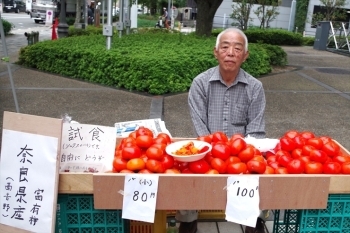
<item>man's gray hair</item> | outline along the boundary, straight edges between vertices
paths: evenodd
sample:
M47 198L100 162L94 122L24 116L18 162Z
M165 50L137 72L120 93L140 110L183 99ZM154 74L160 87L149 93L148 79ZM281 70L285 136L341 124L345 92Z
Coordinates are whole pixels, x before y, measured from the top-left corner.
M217 37L215 48L217 51L219 46L220 40L222 35L228 32L236 32L240 34L244 39L245 43L245 52L249 51L248 50L248 40L244 32L237 28L228 28L226 29L220 33L219 34Z

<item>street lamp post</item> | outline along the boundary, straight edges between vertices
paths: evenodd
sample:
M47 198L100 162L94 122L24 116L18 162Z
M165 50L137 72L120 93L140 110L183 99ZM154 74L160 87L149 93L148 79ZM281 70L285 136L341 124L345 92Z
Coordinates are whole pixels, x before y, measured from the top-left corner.
M66 0L61 0L60 3L60 18L59 23L57 29L58 34L59 38L67 37L68 33L68 29L69 27L66 21Z

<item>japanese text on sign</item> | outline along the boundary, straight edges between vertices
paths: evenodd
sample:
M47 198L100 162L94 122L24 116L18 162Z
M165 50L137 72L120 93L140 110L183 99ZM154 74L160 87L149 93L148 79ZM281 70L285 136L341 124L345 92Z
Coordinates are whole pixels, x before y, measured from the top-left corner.
M56 166L57 149L58 139L56 138L8 130L3 130L3 135L0 170L0 201L2 208L0 219L0 223L34 232L42 232L44 233L51 232L53 213L54 192L55 188Z
M259 206L260 197L259 194L259 176L246 176L239 175L228 177L227 182L227 192L226 215L226 220L229 221L248 226L255 227L256 223L256 220L260 213Z
M115 132L113 127L97 126L95 125L63 123L62 140L62 144L60 161L61 163L60 172L103 172L112 170L112 165L111 161L113 160L116 140Z
M122 218L153 223L154 221L155 210L157 195L158 187L158 183L159 177L155 175L129 175L129 174L125 176L124 186L123 209L122 214Z

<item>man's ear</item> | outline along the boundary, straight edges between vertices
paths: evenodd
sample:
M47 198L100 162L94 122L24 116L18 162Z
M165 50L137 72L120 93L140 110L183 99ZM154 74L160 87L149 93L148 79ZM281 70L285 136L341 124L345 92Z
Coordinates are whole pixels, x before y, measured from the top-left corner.
M218 52L215 46L214 45L213 52L213 53L216 59L217 59L218 55Z
M247 51L244 56L244 63L246 60L249 56L249 51Z

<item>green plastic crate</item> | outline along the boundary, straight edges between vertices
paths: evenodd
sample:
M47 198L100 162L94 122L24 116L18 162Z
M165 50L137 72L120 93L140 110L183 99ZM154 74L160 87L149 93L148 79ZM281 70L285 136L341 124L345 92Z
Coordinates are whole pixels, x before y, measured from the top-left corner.
M273 233L298 233L299 231L299 227L301 214L301 210L275 210L274 213L274 218Z
M300 233L350 233L350 194L335 194L333 195L329 195L329 197L326 209L319 209L303 210L302 212L300 229Z
M93 199L93 195L58 195L56 218L56 223L55 232L58 233L124 233L125 229L126 221L121 218L122 213L121 210L98 210L94 209Z

